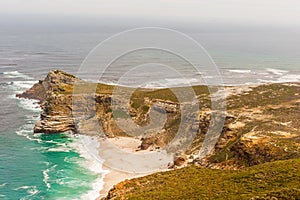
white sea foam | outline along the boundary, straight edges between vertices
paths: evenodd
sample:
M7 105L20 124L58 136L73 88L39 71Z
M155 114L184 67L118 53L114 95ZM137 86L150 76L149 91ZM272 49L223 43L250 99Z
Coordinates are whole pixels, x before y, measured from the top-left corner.
M21 129L16 131L16 134L20 136L24 137L32 141L37 141L35 142L41 143L42 141L41 139L32 134L32 131L29 131L22 128L24 127L21 127Z
M197 84L201 84L203 81L199 80L201 79L191 78L187 79L183 78L167 78L167 79L155 81L149 82L147 82L143 84L139 85L139 87L144 88L155 88L159 89L160 88L164 88L180 86L180 87L185 86L189 86Z
M194 74L199 75L203 75L205 73L203 72L197 72Z
M216 77L212 76L206 75L208 76L202 76L203 79L212 79Z
M13 84L9 84L9 88L10 86L14 92L14 94L10 95L9 98L15 99L19 100L17 102L18 107L19 107L26 110L32 111L35 113L39 113L41 110L37 100L26 99L22 98L17 98L15 94L20 93L27 89L28 89L36 82L34 81L29 80L31 81L26 80L28 81L15 81L11 83ZM30 140L33 141L37 141L35 142L41 143L41 139L40 139L39 135L34 135L32 131L34 121L36 121L39 116L35 115L28 115L30 116L26 116L26 118L27 124L25 124L16 131L16 134L20 136L25 137ZM17 71L13 71L11 72L4 72L3 74L7 75L8 77L15 78L22 77L20 78L32 79L32 78Z
M9 81L11 82L0 82L0 86L6 86L13 85L13 81Z
M18 104L18 106L24 109L38 113L41 111L40 107L38 103L38 100L30 99L26 99L22 98L22 100L21 98Z
M78 161L78 159L73 157L65 157L64 160L64 162L71 163L77 163Z
M43 153L47 151L48 149L48 147L39 146L41 147L34 147L29 149L35 151L36 150Z
M17 98L16 95L16 94L24 92L24 90L28 89L36 82L34 81L14 81L12 85L8 85L14 90L14 94L10 95L9 98L16 99L18 100L18 106L24 109L35 112L39 112L41 111L40 107L38 103L39 102L38 100L21 98Z
M32 187L34 186L20 186L20 187L13 189L16 190L27 189Z
M40 191L35 187L32 188L26 191L31 195L29 196L31 196L36 194Z
M82 200L91 199L95 199L99 197L99 191L103 189L104 181L103 177L105 176L103 176L101 177L96 179L96 180L92 185L93 190L92 190L87 193L82 195L81 198ZM104 175L104 172L103 173Z
M65 185L66 184L64 180L64 178L59 178L61 179L56 179L56 181L55 182L60 185Z
M23 90L31 88L36 82L37 81L30 81L26 80L28 81L13 81L12 84L9 85L11 85L17 89L18 90ZM9 83L11 83L10 81Z
M4 187L8 184L6 183L2 183L4 184L0 184L0 187Z
M51 140L48 140L44 142L52 144L57 144L58 145L62 143L60 142L59 142Z
M51 184L48 182L49 178L48 172L51 170L47 169L45 170L43 170L43 181L48 189L50 189L51 188Z
M258 79L256 80L260 83L269 83L270 81L271 80Z
M84 135L78 135L79 139L78 142L74 142L73 144L75 149L80 153L80 155L86 159L86 163L89 169L95 173L100 175L99 176L92 185L93 190L92 190L87 193L82 195L80 199L94 199L98 197L99 196L99 192L103 187L104 183L103 176L107 171L102 169L103 159L100 158L98 154L99 147L99 143L97 139L97 138Z
M254 82L246 82L242 85L250 86L253 85L253 86L258 84Z
M286 75L285 75L277 79L276 82L299 82L300 80L300 74L288 74Z
M23 186L13 189L16 190L26 190L26 191L29 195L26 196L21 198L20 200L24 200L31 199L31 197L38 193L39 193L39 191L36 186Z
M20 78L29 79L33 79L33 78L29 76L18 71L6 71L8 72L3 72L4 75L8 78Z
M103 163L103 159L100 159L98 149L99 151L99 145L100 145L97 139L97 138L85 135L79 135L79 143L77 144L79 148L77 148L79 153L85 158L89 161L91 161L92 167L89 168L92 169L93 172L98 173L102 172L103 171L101 168L101 167Z
M141 85L138 87L145 88L157 88L157 89L161 88L165 88L165 86L164 86L160 83L155 81L153 82L149 82Z
M189 86L194 83L198 83L199 81L198 79L192 78L188 79L182 78L173 78L169 79L165 79L167 86L171 86L175 85L176 86Z
M39 102L36 100L32 100L21 98L17 98L16 95L17 94L23 93L26 90L32 87L36 82L37 81L16 81L12 82L12 84L8 84L8 85L14 92L13 94L9 96L9 98L21 100L27 100L27 102L31 101L32 102Z
M56 165L55 165L51 166L51 167L44 170L43 171L43 181L48 189L52 188L51 187L51 183L50 185L49 180L50 178L48 173L54 170L56 170L54 169L58 166ZM48 167L50 163L46 163L46 164Z
M72 150L70 148L66 147L58 147L54 148L50 148L49 147L48 152L69 152Z
M267 68L266 71L275 75L283 75L289 72L290 71L275 69L271 68Z
M13 189L16 190L26 190L27 193L31 195L29 196L31 196L39 192L40 191L38 191L36 186L20 186L20 187Z
M242 73L242 74L246 73L250 73L253 71L249 70L241 70L235 69L237 70L228 70L229 72L238 73Z

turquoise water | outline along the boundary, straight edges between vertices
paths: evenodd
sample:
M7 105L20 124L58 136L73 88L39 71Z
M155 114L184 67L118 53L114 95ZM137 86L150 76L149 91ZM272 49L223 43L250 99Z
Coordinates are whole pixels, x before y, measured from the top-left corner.
M77 147L80 142L80 139L67 134L54 134L50 135L38 134L33 134L33 127L35 122L39 117L39 110L34 102L27 100L17 99L13 96L20 90L23 90L31 84L34 80L28 80L28 77L18 77L12 76L7 79L12 81L12 84L2 84L1 87L2 98L1 107L2 116L1 120L0 149L0 199L45 199L49 200L54 199L81 199L82 195L86 194L93 189L92 184L100 176L95 172L91 171L88 167L86 158L79 154Z

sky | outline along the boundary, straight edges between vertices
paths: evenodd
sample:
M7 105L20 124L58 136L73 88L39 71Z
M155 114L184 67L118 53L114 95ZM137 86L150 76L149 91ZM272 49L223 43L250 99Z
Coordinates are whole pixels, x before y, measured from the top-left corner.
M93 18L122 19L148 20L184 22L211 22L249 24L279 24L295 26L300 26L300 0L207 0L0 0L0 15L18 16L27 15L34 16L63 17Z

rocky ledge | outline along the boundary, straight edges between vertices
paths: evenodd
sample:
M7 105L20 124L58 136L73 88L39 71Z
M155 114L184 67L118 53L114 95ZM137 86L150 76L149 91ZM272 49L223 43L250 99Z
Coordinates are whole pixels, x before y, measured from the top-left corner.
M40 121L36 122L34 129L34 133L56 133L68 131L75 131L75 127L72 116L71 108L70 106L71 96L57 94L64 90L64 87L71 85L76 81L82 81L72 75L71 75L59 70L55 70L49 72L45 79L40 81L32 86L33 87L21 94L17 94L17 97L22 98L35 99L39 100L40 106L42 110L40 117Z
M300 102L300 83L275 83L255 86L243 87L226 87L227 97L226 96L227 110L221 114L226 115L221 135L213 151L203 159L199 160L197 156L207 132L209 126L212 111L210 99L211 95L205 86L193 86L200 105L197 123L186 127L186 131L196 130L197 134L190 147L175 158L173 167L189 165L193 163L211 168L228 169L238 169L271 161L298 158L300 154L300 123L298 119L300 112L299 108ZM88 83L62 71L54 70L49 73L44 80L41 80L28 90L16 96L23 98L39 99L42 110L40 120L35 124L34 133L54 133L70 131L74 133L78 133L111 137L128 136L124 130L118 126L124 123L129 130L134 131L137 124L142 127L151 124L150 117L151 110L158 112L165 112L167 117L162 129L154 127L139 136L141 143L139 150L163 148L173 139L179 127L181 116L180 109L181 105L170 89L153 90L149 89L136 89L131 97L130 102L112 111L112 93L116 87L111 85ZM79 86L79 92L73 93L75 81ZM113 101L122 101L122 97L115 96ZM118 89L126 91L126 87ZM95 91L89 91L95 87ZM135 123L129 123L132 119ZM185 88L178 88L179 91Z

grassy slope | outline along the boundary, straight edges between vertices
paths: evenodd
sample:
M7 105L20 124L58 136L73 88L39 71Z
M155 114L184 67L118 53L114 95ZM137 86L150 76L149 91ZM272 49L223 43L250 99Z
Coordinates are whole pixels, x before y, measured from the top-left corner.
M150 99L158 99L174 101L174 102L178 101L176 97L173 92L175 91L181 94L183 94L186 89L185 87L179 87L175 88L171 89L173 90L167 89L149 89L137 88L133 94L133 98L142 98L147 97ZM86 83L88 82L84 83L76 84L75 89L78 93L93 93L96 89L96 93L101 94L111 94L115 90L127 92L131 91L132 89L120 86L108 85L104 84ZM196 95L208 95L209 91L207 86L193 86L194 91ZM61 89L63 89L58 93L63 94L72 94L74 89L72 85L63 85Z
M134 179L120 183L116 186L117 190L111 190L110 197L115 196L115 199L249 199L253 198L258 199L268 199L273 196L282 199L300 199L300 159L291 159L291 160L271 162L251 167L244 170L236 171L216 170L191 166L184 168L167 172L162 172L140 178Z

